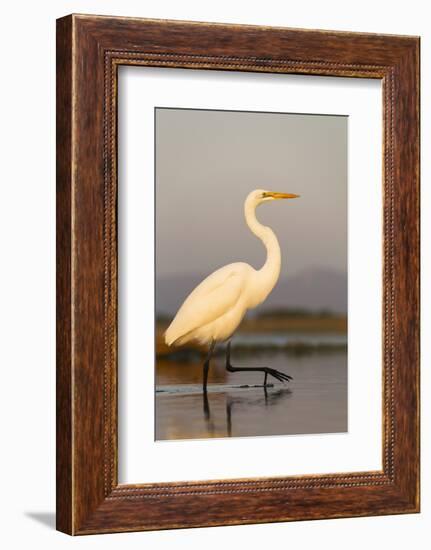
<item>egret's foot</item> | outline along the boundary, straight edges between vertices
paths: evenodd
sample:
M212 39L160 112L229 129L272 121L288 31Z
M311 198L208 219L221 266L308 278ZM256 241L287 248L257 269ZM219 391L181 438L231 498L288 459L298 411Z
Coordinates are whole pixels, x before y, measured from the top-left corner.
M229 341L227 345L226 352L226 370L230 372L238 372L242 371L247 372L262 372L265 374L264 381L264 387L268 386L267 385L267 379L269 375L275 378L279 381L283 383L293 380L291 376L284 373L275 369L267 367L235 367L230 363L231 347L231 342Z
M266 387L267 383L267 376L269 375L284 383L293 380L291 376L284 373L275 369L265 367L261 370L265 373L264 384Z
M267 381L268 374L273 377L282 383L290 381L294 379L289 375L275 369L267 367L255 367L251 368L243 367L235 367L228 362L226 365L226 370L230 372L261 372L265 373L264 383L264 387L268 386Z

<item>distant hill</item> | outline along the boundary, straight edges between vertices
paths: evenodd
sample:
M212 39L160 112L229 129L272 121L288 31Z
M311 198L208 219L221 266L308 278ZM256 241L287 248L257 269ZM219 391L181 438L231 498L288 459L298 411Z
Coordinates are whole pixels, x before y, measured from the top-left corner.
M347 273L317 268L307 270L280 280L265 302L259 308L259 312L263 313L268 310L282 310L283 308L303 310L319 311L324 310L328 312L345 314L347 310ZM156 281L156 309L159 316L170 316L174 314L185 298L197 284L201 282L206 275L200 274L185 274L176 276L161 278Z

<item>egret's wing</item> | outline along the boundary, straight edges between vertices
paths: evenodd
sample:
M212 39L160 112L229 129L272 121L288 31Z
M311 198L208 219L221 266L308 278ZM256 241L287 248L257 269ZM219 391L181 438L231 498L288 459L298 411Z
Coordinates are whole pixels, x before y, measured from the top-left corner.
M190 332L215 320L228 311L236 304L242 292L246 273L245 265L248 268L247 264L231 264L220 269L209 276L196 287L183 303L165 334L165 340L169 346L176 340Z

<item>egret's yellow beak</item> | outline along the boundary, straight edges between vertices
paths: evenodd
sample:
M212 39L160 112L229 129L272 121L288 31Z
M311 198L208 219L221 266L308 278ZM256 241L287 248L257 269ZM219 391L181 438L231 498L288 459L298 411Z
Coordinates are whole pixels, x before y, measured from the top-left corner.
M298 196L300 195L290 193L274 192L264 192L263 195L264 198L283 199L292 199L300 197Z

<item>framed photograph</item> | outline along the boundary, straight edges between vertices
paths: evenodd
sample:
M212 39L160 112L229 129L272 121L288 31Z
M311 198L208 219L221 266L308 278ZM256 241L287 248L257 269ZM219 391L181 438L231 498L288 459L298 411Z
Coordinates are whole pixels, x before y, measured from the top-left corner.
M57 20L57 528L69 535L419 512L419 37L78 15L71 15Z

